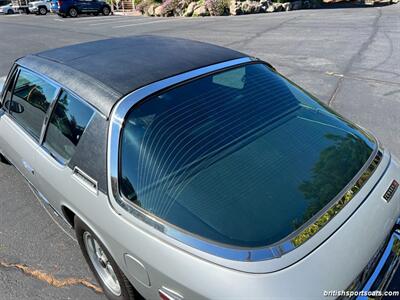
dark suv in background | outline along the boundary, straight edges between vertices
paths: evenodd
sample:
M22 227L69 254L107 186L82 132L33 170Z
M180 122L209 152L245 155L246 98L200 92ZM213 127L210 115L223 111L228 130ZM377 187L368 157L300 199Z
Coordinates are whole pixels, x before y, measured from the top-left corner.
M106 16L111 13L111 8L106 2L97 0L58 0L55 4L53 1L52 11L57 12L60 16L64 17L68 16L72 17L76 17L80 14L90 14L97 15L101 13Z

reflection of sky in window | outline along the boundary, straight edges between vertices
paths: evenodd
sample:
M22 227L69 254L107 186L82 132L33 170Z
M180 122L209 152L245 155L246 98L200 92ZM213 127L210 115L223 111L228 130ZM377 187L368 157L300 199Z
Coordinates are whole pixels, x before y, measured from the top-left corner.
M78 127L84 128L88 122L92 115L92 109L90 108L86 105L82 103L74 97L73 96L68 94L64 91L63 92L59 101L66 102L66 107L65 112L69 120L72 120L73 118L74 117Z
M36 86L39 91L46 97L46 100L49 104L53 98L54 100L56 89L56 88L38 77L30 73L23 70L22 70L20 74L16 85L16 89L20 88L27 84L28 84L33 87Z

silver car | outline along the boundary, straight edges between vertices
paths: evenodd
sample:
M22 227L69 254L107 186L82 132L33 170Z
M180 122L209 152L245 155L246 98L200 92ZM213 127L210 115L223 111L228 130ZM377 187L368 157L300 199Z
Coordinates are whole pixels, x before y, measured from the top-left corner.
M27 180L37 195L75 230L83 255L109 299L299 299L364 299L368 296L398 295L399 284L400 222L399 163L372 134L340 116L280 74L268 63L236 51L213 45L181 39L152 36L138 36L89 42L26 56L16 61L2 88L0 122L0 148L3 162L11 162Z

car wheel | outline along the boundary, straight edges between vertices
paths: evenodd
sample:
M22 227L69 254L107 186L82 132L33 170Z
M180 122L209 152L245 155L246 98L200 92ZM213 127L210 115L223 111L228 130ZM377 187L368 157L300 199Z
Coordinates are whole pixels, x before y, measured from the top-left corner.
M70 8L68 12L69 16L74 18L78 16L78 11L74 8Z
M104 16L108 16L110 14L110 10L109 7L105 6L104 8L103 6L102 13Z
M141 300L143 299L137 291L133 287L117 265L107 249L101 242L100 240L85 223L76 216L74 223L77 239L85 259L108 299L117 300Z
M12 9L8 9L7 14L14 14L14 11Z
M45 7L40 7L39 10L39 14L42 15L46 15L47 13L47 8Z

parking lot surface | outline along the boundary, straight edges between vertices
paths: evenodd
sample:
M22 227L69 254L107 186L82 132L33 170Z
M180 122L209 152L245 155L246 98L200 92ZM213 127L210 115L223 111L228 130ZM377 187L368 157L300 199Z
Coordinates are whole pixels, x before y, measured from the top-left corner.
M348 118L369 129L379 137L384 146L400 158L400 136L398 132L400 119L400 4L381 7L308 10L230 17L184 18L158 18L117 16L103 17L84 17L63 19L53 15L42 16L26 15L0 16L0 76L6 75L14 60L26 54L71 44L111 37L144 34L151 34L189 38L230 47L258 57L271 63L283 74L309 91ZM104 299L103 295L82 284L79 279L95 282L86 265L75 241L72 231L55 223L56 217L44 210L22 178L13 167L0 164L0 299ZM49 284L54 278L66 284L62 287L56 287ZM42 272L45 276L37 278L25 269ZM66 278L76 279L76 284L68 284Z

